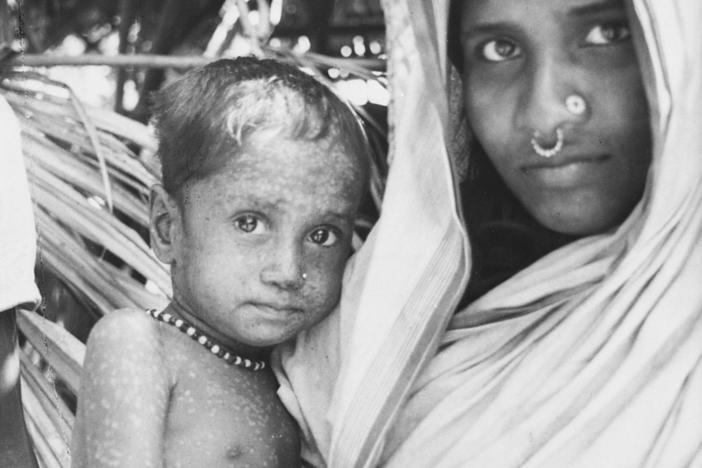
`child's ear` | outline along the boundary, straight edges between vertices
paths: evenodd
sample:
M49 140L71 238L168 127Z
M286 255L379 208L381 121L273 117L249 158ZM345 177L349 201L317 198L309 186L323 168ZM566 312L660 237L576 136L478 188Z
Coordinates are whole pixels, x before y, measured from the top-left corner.
M170 195L166 191L162 185L153 185L150 191L150 236L151 246L157 257L161 261L168 264L172 264L176 258L175 252L178 226L180 222L180 211L177 201Z

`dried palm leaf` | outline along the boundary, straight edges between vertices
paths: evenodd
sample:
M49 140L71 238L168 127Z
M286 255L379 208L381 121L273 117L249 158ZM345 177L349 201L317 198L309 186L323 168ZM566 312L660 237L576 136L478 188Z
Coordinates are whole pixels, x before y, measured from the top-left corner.
M5 77L0 84L0 89L19 117L22 130L26 165L35 209L41 261L94 310L101 314L123 307L149 307L162 305L170 293L170 280L167 267L157 260L143 238L148 222L148 188L157 181L157 167L152 162L146 163L139 153L153 154L155 143L144 126L113 113L82 106L67 87L36 74L15 73Z

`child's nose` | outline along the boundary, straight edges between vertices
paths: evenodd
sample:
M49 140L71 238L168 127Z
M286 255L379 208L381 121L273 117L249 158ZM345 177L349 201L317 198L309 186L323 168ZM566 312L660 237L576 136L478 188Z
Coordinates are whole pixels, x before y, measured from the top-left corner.
M263 283L287 290L296 290L302 287L306 278L302 263L302 253L300 247L291 243L286 243L282 245L279 245L270 252L267 263L261 271L260 278Z

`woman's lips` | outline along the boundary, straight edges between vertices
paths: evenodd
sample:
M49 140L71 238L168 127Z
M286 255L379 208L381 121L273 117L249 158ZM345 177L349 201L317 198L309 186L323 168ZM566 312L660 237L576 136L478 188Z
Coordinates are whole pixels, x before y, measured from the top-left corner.
M541 184L550 188L569 188L587 182L590 177L596 176L595 171L600 170L602 165L611 158L609 154L598 154L596 155L571 155L573 156L560 155L548 160L536 161L521 167L521 171L526 175L535 179Z

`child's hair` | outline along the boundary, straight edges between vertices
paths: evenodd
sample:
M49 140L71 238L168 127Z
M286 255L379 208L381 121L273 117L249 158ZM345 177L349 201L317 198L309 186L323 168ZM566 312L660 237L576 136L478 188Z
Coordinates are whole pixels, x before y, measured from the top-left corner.
M276 137L312 141L339 138L345 149L358 160L364 181L368 172L368 143L363 128L351 108L322 83L295 67L274 60L242 57L235 59L223 59L190 71L177 81L167 86L155 95L153 106L164 189L171 195L177 195L188 181L203 179L222 167L229 159L235 156L250 134L263 130L274 130Z

